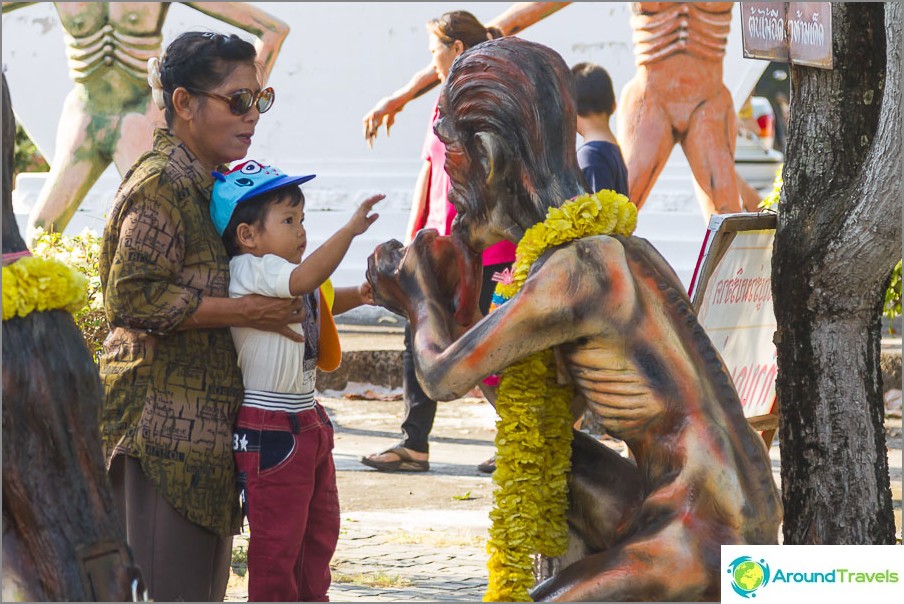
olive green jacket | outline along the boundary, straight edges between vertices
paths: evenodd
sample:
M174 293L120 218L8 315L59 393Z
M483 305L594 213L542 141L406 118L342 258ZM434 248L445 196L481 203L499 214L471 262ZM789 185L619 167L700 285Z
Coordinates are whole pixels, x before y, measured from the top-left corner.
M242 380L229 328L177 330L178 326L197 310L203 296L228 297L228 256L210 218L209 203L213 178L180 140L165 130L156 130L153 150L143 155L130 170L119 189L107 221L99 265L107 321L111 329L99 365L106 394L100 423L107 464L119 453L138 458L147 477L173 507L191 521L221 535L234 534L240 527L240 508L237 496L232 448L232 426L243 396Z

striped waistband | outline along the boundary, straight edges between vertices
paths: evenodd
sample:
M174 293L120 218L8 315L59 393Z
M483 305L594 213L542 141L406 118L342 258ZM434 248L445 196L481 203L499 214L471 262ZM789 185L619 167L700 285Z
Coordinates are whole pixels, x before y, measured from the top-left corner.
M266 410L292 412L302 411L314 408L315 404L314 390L304 394L290 393L278 393L265 391L245 390L243 404L245 406Z

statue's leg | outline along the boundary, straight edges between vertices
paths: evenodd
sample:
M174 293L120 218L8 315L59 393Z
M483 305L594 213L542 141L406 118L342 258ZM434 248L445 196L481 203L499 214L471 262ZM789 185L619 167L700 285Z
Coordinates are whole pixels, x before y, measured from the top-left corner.
M643 81L634 79L625 86L617 113L617 136L627 168L629 184L629 198L640 210L657 179L663 169L676 142L669 117L662 107L654 91L649 90Z
M122 117L119 137L113 152L113 160L120 174L124 176L142 154L152 149L153 143L153 135L155 127L165 127L164 115L152 102L148 102L144 113L133 112L126 114Z
M617 547L586 557L539 584L531 593L533 601L592 601L603 602L626 601L716 601L720 598L719 581L719 547L704 549L692 533L681 525L685 519L674 519L651 533L641 530L630 539ZM704 526L694 530L706 530Z
M105 157L98 151L99 141L114 125L106 122L105 118L90 115L76 89L67 97L57 131L56 147L49 174L29 217L27 241L33 242L35 231L38 227L59 232L63 231L91 188L110 163L111 158Z
M572 529L584 542L589 551L596 552L612 547L616 542L620 533L629 523L640 504L643 496L641 476L635 463L625 458L587 434L575 430L572 449L571 472L569 476L569 500L568 522Z
M742 211L734 163L734 155L737 131L736 117L728 90L723 88L717 96L708 100L694 111L689 122L687 135L681 144L699 188L699 200L707 221L713 213L723 214Z

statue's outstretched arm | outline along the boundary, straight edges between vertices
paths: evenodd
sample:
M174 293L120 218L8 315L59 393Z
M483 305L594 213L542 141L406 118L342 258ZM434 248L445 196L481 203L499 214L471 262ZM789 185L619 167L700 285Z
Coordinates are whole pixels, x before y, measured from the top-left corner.
M415 73L409 82L388 96L381 99L363 118L364 134L368 144L372 146L381 125L385 125L387 137L397 113L401 111L408 102L419 97L436 86L440 81L430 63L424 68ZM485 24L499 28L504 35L514 35L571 3L572 2L518 2L509 7L506 11Z
M414 355L419 379L429 396L437 400L451 400L464 394L482 379L533 353L590 335L600 327L588 310L601 304L600 290L573 269L577 261L574 251L566 246L539 260L519 293L503 305L462 333L450 301L456 298L457 284L444 281L449 273L438 268L454 264L448 258L438 259L438 239L422 231L408 248L400 249L391 243L378 246L371 260L368 278L374 286L375 297L379 303L402 311L410 320Z
M185 2L184 4L212 17L248 32L257 37L255 44L259 61L263 64L263 84L267 81L282 45L290 30L286 23L274 16L258 8L249 2Z

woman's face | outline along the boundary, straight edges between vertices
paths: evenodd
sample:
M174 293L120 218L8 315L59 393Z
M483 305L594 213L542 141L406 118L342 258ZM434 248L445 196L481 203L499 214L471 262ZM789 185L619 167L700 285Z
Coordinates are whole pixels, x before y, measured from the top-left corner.
M260 114L255 105L243 115L233 114L227 101L199 94L192 94L190 118L184 128L177 133L204 164L212 167L221 164L227 164L244 158L250 146ZM242 89L258 92L261 87L258 78L257 69L252 65L243 63L237 66L221 84L207 92L227 97Z
M434 70L439 78L440 82L444 82L448 74L453 62L464 50L463 43L457 40L448 45L439 39L435 33L430 33L429 40L429 48L432 58L432 65Z

